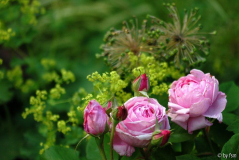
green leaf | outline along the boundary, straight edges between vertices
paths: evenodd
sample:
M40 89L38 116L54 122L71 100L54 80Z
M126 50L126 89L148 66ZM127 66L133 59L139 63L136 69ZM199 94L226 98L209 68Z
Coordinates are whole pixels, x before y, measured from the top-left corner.
M181 143L173 143L172 146L171 146L175 153L176 152L181 152L182 150Z
M188 140L190 141L186 141L181 143L182 147L182 152L186 154L190 154L194 148L194 144L195 144L194 140Z
M226 143L223 147L221 153L221 158L222 160L227 159L234 160L238 159L237 157L239 154L239 134L235 134L235 135L231 137L229 141L227 142Z
M65 138L66 144L70 145L75 144L79 142L79 140L83 138L83 129L79 127L72 127L71 130L71 132L64 136L67 138Z
M180 156L178 156L176 158L176 160L200 160L198 157L188 154Z
M199 159L201 160L219 160L219 157L217 156L206 156L208 157L203 157Z
M209 136L213 141L214 142L219 146L222 147L230 138L233 134L233 133L226 130L227 126L225 124L221 123L220 123L217 121L215 121L213 125L210 127Z
M235 120L239 119L239 116L236 115L231 113L223 113L223 123L227 124L228 125L232 124Z
M41 155L40 160L80 160L79 156L79 152L76 151L72 149L59 146L53 146L48 149Z
M195 140L195 143L196 149L198 153L211 152L211 149L205 137L201 136L199 138L198 136Z
M234 82L230 81L231 82L222 83L219 87L220 91L224 92L227 96L227 104L225 110L222 112L230 112L238 108L239 106L239 88Z
M173 123L170 124L170 125L173 130L169 140L169 142L176 143L187 141L192 139L196 136L198 132L196 131L195 130L193 134L189 134L188 132L178 125Z
M94 137L91 137L86 146L86 158L89 160L96 160L101 159L101 156L98 148ZM107 159L110 159L110 148L109 141L110 143L110 138L109 134L105 134L104 139L104 148ZM114 159L117 160L118 156L118 155L115 151L114 153Z
M14 93L10 91L10 89L12 86L12 85L9 81L5 80L1 80L0 83L0 87L1 85L0 90L0 104L1 104L10 100L13 94Z
M239 119L236 120L227 127L227 130L230 131L234 132L235 134L238 133L239 133L239 124L238 126L239 122Z
M175 160L175 153L170 145L168 145L162 148L157 148L157 149L153 151L152 155L152 159L157 160Z

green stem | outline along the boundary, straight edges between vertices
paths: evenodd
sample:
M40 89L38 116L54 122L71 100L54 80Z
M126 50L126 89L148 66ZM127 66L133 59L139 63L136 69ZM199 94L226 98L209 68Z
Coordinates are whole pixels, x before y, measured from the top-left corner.
M118 159L119 160L121 160L123 156L120 156L119 154Z
M113 160L113 140L115 132L116 127L118 123L119 122L113 119L111 120L113 120L113 124L111 132L110 143L110 154L111 160Z
M139 97L140 96L140 92L137 91L136 93L134 90L134 95L135 97Z
M144 149L142 148L138 149L140 150L140 152L145 159L145 160L149 160L148 157L148 153L145 153Z
M205 135L211 149L213 153L213 155L216 155L213 147L208 133L207 132L205 127L203 130L204 135Z
M107 160L104 149L103 143L104 139L104 135L100 136L99 138L97 137L95 137L96 142L99 150L100 152L101 158L102 156L102 160Z

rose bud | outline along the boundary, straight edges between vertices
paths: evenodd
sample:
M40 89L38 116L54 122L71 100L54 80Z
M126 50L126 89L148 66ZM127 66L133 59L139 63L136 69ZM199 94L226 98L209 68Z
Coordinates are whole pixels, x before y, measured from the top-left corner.
M114 109L113 108L112 115L113 119L117 120L118 121L122 121L126 119L128 114L128 112L125 106L123 105L118 107Z
M148 91L150 87L148 78L145 73L144 74L140 76L133 81L133 89L135 92L140 91L146 91L146 92Z
M167 143L171 133L170 130L162 130L158 131L155 131L152 136L151 144L153 145L162 146L166 144Z
M91 100L87 106L84 111L84 121L83 126L84 124L84 129L87 133L92 135L95 136L99 136L104 133L104 132L108 130L109 118L106 113L105 109L103 109L101 105L95 100Z

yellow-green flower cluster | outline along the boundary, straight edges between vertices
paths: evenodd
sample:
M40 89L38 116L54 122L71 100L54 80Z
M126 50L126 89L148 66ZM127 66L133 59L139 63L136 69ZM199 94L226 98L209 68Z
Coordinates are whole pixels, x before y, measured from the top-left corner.
M25 83L21 86L21 89L22 93L29 93L29 91L33 89L34 87L35 89L35 82L33 80L29 79L27 79Z
M30 114L33 114L34 118L34 120L38 122L43 121L44 117L43 119L43 113L45 112L43 112L46 106L45 101L47 98L47 91L43 90L44 91L37 90L36 93L36 97L32 96L30 98L30 104L33 106L29 109L30 108L26 108L24 113L22 115L24 119Z
M53 88L50 90L50 94L51 98L55 99L59 99L61 96L61 95L66 93L64 88L61 87L60 84L56 84L55 88Z
M47 59L45 58L41 60L41 62L42 66L46 69L49 69L55 67L56 63L55 60L51 59Z
M159 95L160 95L160 96L164 94L162 93L167 93L170 86L163 82L164 83L159 84L161 85L153 86L152 89L152 94Z
M9 81L14 83L14 87L21 90L23 94L24 93L28 93L28 92L33 90L36 86L35 82L31 79L24 80L26 81L24 82L22 75L23 77L23 72L21 68L22 67L18 65L16 66L11 70L8 70L7 73L7 77Z
M9 1L10 0L1 0L0 4L2 5L6 5Z
M14 85L16 88L20 88L23 82L22 74L22 70L20 66L17 66L11 70L8 70L7 73L8 80L14 83Z
M53 70L54 71L50 71L50 69L54 69L54 68L56 64L55 60L49 59L42 59L41 62L42 66L47 70L49 71L45 73L44 73L42 77L45 81L50 82L54 81L59 84L63 83L64 82L68 83L73 82L75 81L75 77L73 73L70 71L64 70L66 69L61 69L61 76L57 74L57 72Z
M73 82L75 81L75 77L73 73L71 71L67 71L64 69L62 69L61 72L62 76L62 80L68 84L68 83Z
M77 96L80 96L83 92L83 90L79 90L73 97L66 100L57 100L61 98L62 94L66 93L65 89L60 85L64 82L68 83L72 81L74 81L75 77L73 73L65 70L63 68L62 72L62 76L59 76L54 70L55 76L55 80L56 84L55 87L49 90L49 96L47 92L48 91L39 91L39 89L36 93L36 96L31 96L30 101L31 108L26 108L24 113L22 114L23 118L26 118L29 114L33 114L34 118L35 121L40 122L41 126L44 128L38 131L40 132L46 136L46 142L39 144L43 147L40 151L40 155L41 154L47 149L51 146L55 144L56 136L56 132L58 131L64 133L62 134L66 134L71 131L71 127L76 125L79 121L76 112L76 107L78 102L76 102ZM69 105L69 110L67 114L68 118L68 119L64 120L62 119L58 119L61 117L57 114L53 114L51 110L51 106L54 106L63 103L72 103L70 104ZM50 66L54 67L53 62L45 60L46 61L42 61L43 65L47 65L48 66L43 68L48 69L52 69L48 67L50 63ZM67 124L69 123L73 124L71 125Z
M15 31L14 33L11 28L9 28L6 30L4 29L3 24L0 20L0 43L5 41L9 41L11 39L9 38L15 35Z
M102 105L109 101L114 95L118 101L119 104L121 104L131 97L131 93L128 93L124 91L124 87L125 89L128 85L128 82L124 80L122 80L120 76L116 71L113 71L109 73L108 72L104 73L101 75L97 72L92 73L92 75L88 75L87 78L89 81L93 82L93 85L96 91L97 92L93 95L94 94L89 94L85 97L83 99L85 102L83 106L82 107L78 107L78 110L82 111L87 105L88 104L90 100L95 99Z
M76 114L75 108L72 106L70 110L67 114L68 115L69 119L68 121L72 123L72 126L76 126L74 125L78 124L79 121Z
M60 120L60 122L59 120L57 124L58 128L58 131L63 133L64 134L65 134L69 131L71 131L71 128L67 126L66 127L66 122L64 120Z
M142 54L139 59L137 63L138 63L138 67L135 67L132 71L133 75L136 77L137 77L142 74L145 73L149 76L150 86L152 89L152 94L161 95L164 93L167 93L168 89L169 88L167 84L162 82L168 77L177 78L177 77L182 75L182 73L173 66L167 66L169 65L165 62L160 62L156 60L153 56L147 56L146 54Z
M44 10L41 10L40 7L40 2L37 0L32 1L30 0L19 0L19 2L21 5L21 12L26 15L27 15L28 20L29 22L27 23L32 24L34 25L37 24L36 14L43 13L44 13Z
M44 74L43 75L42 77L45 81L50 82L55 81L57 83L61 83L60 76L54 71L50 72L48 72Z

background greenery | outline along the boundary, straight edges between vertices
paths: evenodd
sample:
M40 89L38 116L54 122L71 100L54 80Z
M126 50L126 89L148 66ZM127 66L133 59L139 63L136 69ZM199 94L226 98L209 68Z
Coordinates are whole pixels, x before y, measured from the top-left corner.
M41 78L46 69L42 65L42 59L51 59L55 61L54 67L57 72L64 68L73 72L75 76L75 82L63 86L67 92L64 98L70 98L81 87L85 88L90 93L93 89L92 85L85 77L95 71L101 73L108 69L104 63L103 59L96 59L95 54L100 52L99 47L103 41L104 34L113 26L117 28L121 28L122 21L130 19L135 14L140 21L145 18L147 14L151 14L166 20L168 19L168 11L162 6L163 1L125 0L116 1L112 0L99 1L93 0L41 0L37 1L33 0L10 0L7 5L1 5L0 10L0 30L8 30L10 27L15 34L8 40L0 40L0 58L4 61L0 68L4 74L4 78L0 82L0 158L8 160L39 159L40 142L44 140L44 136L38 133L38 125L30 115L25 121L21 115L25 108L29 107L29 97L35 94L35 89L48 89L54 87L53 83L48 83ZM228 141L233 134L239 132L238 126L235 121L238 117L239 112L238 108L239 104L238 99L239 94L235 84L239 85L239 40L238 36L239 30L239 16L238 11L239 5L238 1L213 0L186 0L182 1L178 0L169 0L166 2L175 2L180 13L183 17L183 9L200 8L199 12L202 16L203 31L208 32L216 30L218 35L209 37L211 44L211 51L206 62L199 68L216 76L220 83L231 81L236 83L225 83L220 89L228 94L228 106L233 106L223 113L225 122L219 126L216 122L212 128L211 133L218 136L214 138L215 142L219 143L217 153L221 150L223 145ZM72 134L66 138L69 145L73 148L82 137L82 125L75 127ZM174 142L181 144L178 149L174 147L172 153L179 155L180 152L191 153L186 146L190 145L190 141L183 140L179 142ZM85 149L81 149L81 155L85 156L89 159L96 159L86 154L87 150L91 150L90 140ZM60 105L56 110L60 113L64 112L68 106L64 105ZM207 151L207 147L203 146L199 137L197 146L202 145L202 148ZM239 138L238 134L233 136L236 146ZM67 154L75 151L69 150L61 150ZM45 153L42 159L47 159L50 154ZM85 146L87 142L83 142L80 146ZM59 133L58 138L64 140ZM227 128L228 124L235 125ZM0 4L5 2L0 0ZM51 148L53 153L55 148ZM220 130L220 134L216 133Z

